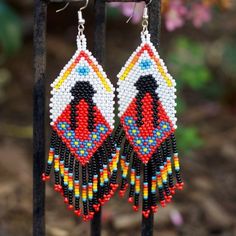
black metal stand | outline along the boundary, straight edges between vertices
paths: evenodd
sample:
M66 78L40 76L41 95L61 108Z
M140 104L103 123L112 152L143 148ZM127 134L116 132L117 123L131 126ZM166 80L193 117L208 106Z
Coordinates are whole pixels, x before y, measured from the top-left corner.
M34 69L35 75L34 90L33 101L34 99L33 116L33 236L41 236L45 235L45 185L41 178L42 173L45 167L45 139L44 114L45 96L44 92L45 82L46 58L46 26L47 4L39 0L35 0L35 14L34 37Z

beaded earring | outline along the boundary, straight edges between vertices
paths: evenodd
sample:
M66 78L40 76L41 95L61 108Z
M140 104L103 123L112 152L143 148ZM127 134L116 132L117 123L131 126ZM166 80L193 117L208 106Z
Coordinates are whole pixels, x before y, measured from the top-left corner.
M128 201L133 203L133 208L136 212L139 207L139 200L141 194L142 196L142 215L147 218L151 211L156 212L159 204L164 207L166 203L170 202L176 189L183 189L183 184L180 174L179 160L175 137L174 133L177 127L175 114L176 82L168 72L164 63L150 40L150 35L148 31L148 11L146 4L143 17L141 39L142 43L132 54L118 75L118 91L120 124L116 129L114 138L118 146L120 146L125 135L125 139L123 149L120 160L122 176L120 191L120 195L123 197L129 185ZM172 168L172 161L175 171L176 183L174 183L174 178ZM130 169L130 184L128 182L128 173Z
M77 43L77 50L72 58L60 73L52 85L50 108L52 132L49 155L46 170L42 177L44 181L50 179L50 172L53 167L54 161L55 190L61 193L69 209L74 209L74 213L79 216L82 215L84 220L88 220L93 218L94 212L99 210L99 207L109 200L114 191L117 187L116 181L118 157L116 154L115 144L111 134L114 127L114 89L102 68L87 49L86 39L83 32L85 21L82 16L81 10L87 6L88 0L86 6L82 7L78 12L79 21ZM79 209L81 204L83 209Z

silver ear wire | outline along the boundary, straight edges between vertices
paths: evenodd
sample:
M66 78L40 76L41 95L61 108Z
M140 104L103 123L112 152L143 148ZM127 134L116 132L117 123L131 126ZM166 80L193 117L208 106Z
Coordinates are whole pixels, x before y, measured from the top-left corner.
M89 1L90 0L86 0L86 1L85 5L80 8L79 11L81 11L85 9L86 8L87 8Z
M126 23L129 23L130 19L131 20L134 15L135 10L136 6L137 3L135 1L133 9L131 16L127 19Z
M142 24L143 30L142 31L143 33L147 31L148 29L148 17L149 19L148 15L148 11L147 4L144 9L143 16Z
M70 2L67 2L63 8L56 10L56 13L58 13L64 10L69 6ZM89 0L86 0L86 1L85 5L80 8L79 11L82 11L83 10L88 6ZM77 1L83 1L81 0L74 0Z
M142 33L148 32L148 22L149 24L148 19L149 19L148 12L148 5L153 1L151 0L145 5L143 13L142 26L143 28Z
M144 9L143 15L143 19L147 19L148 21L148 8L147 7L151 4L152 0L150 0L148 3L144 2L146 3ZM137 3L136 1L134 4L133 10L131 16L127 19L126 23L130 23L129 22L132 18L134 15L135 10Z
M57 10L56 9L56 13L58 13L65 10L68 6L70 3L71 2L67 2L64 7Z
M85 6L80 7L80 9L78 11L78 31L77 42L78 48L82 46L83 48L83 45L86 49L86 40L84 35L85 23L85 19L83 18L82 11L83 10L88 7L89 0L86 0L85 4L83 5Z
M153 0L150 0L147 4L146 2L146 7L147 7L151 4Z

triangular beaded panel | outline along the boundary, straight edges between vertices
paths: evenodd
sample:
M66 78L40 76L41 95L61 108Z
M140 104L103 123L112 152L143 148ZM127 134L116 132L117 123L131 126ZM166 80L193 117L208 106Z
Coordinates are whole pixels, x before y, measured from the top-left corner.
M113 109L114 105L114 89L103 70L96 60L88 50L78 50L69 62L61 72L57 79L52 84L52 93L50 114L52 128L56 131L59 136L69 149L70 151L83 165L89 162L90 159L100 146L101 146L113 129L114 113Z
M163 141L176 129L175 106L175 82L171 76L169 75L162 59L160 59L159 55L153 45L149 40L146 40L138 47L128 60L126 64L118 75L119 81L118 80L119 106L119 114L121 123L126 134L126 137L132 145L137 154L143 163L147 163L153 154Z

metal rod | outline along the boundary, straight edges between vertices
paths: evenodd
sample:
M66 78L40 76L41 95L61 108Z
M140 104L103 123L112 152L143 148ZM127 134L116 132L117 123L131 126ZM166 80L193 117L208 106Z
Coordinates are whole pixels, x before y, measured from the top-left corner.
M150 213L149 217L148 218L142 217L142 224L141 235L144 236L152 236L153 234L153 222L154 220L153 213Z
M106 30L106 8L105 1L103 0L95 0L94 8L95 16L94 23L95 21L94 35L94 39L93 54L96 58L99 63L104 66L104 58ZM102 211L101 207L99 212L95 213L94 218L91 223L91 236L100 236L101 234L101 221Z
M35 12L34 35L34 74L35 78L34 85L33 98L34 102L33 107L33 236L45 236L45 185L41 178L42 172L44 171L45 163L45 140L44 117L44 106L45 102L44 85L45 78L46 58L46 21L47 7L46 3L40 0L35 0Z
M94 37L93 54L96 58L99 63L103 66L104 66L105 62L104 58L105 52L105 48L106 28L106 4L104 0L95 0L94 9L95 15L94 20L95 24L94 33Z
M102 210L99 210L101 211L95 213L93 220L91 222L91 234L89 235L94 236L100 236L101 234L101 220Z
M161 0L152 0L148 7L149 21L149 31L151 35L151 40L155 46L159 47L160 41L161 21ZM154 217L152 212L151 212L148 218L142 217L142 221L141 234L143 236L153 236L153 231ZM151 191L150 184L149 185L149 196L151 195ZM149 178L151 175L151 173L149 173Z
M151 35L151 41L152 41L154 45L158 47L160 43L161 27L161 0L153 0L148 7L149 21L149 31Z

